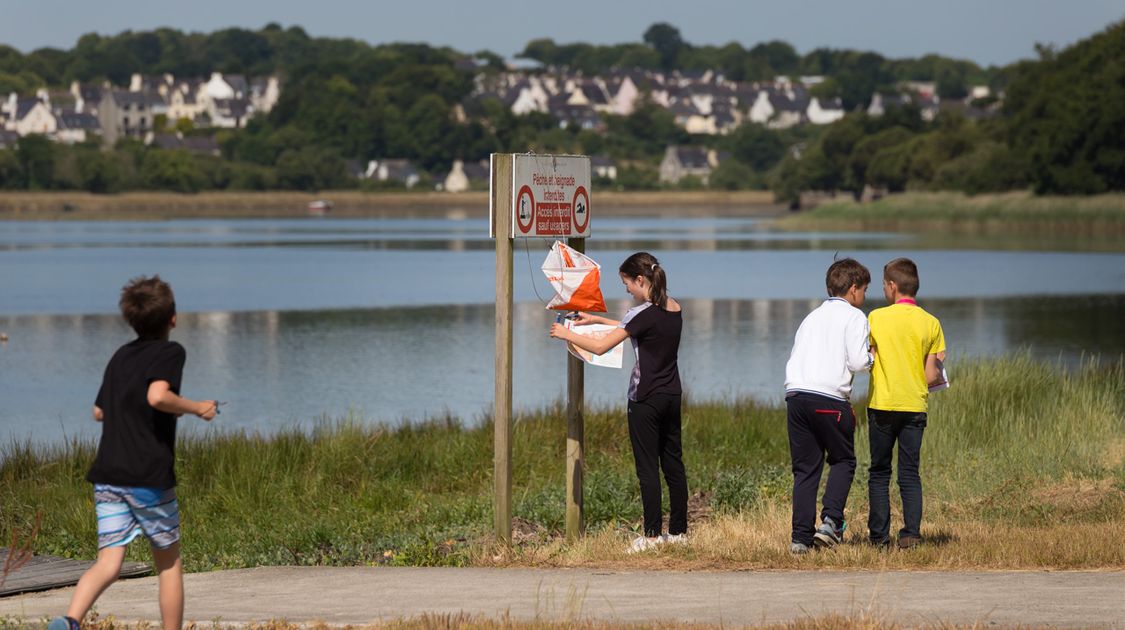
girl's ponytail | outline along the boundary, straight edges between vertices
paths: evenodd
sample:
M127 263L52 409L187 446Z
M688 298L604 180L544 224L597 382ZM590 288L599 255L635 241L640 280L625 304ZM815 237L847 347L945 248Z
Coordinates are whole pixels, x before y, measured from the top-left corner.
M658 259L646 252L637 252L625 260L619 268L619 273L623 274L630 278L642 276L650 281L649 301L663 309L666 308L668 298L667 291L667 281L664 269L660 265Z

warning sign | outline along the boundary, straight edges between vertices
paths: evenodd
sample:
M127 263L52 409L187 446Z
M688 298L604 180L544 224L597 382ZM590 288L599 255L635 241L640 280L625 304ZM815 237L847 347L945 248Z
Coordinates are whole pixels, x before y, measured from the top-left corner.
M551 238L590 237L590 200L589 195L591 175L590 162L588 156L567 156L518 154L513 156L513 237L547 237Z

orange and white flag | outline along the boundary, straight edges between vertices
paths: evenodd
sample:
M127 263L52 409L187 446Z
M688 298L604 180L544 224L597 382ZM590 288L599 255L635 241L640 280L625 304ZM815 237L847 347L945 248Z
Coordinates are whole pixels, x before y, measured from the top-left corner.
M555 241L541 268L555 291L555 295L546 307L551 310L572 311L606 312L606 306L600 287L600 265L590 258L559 241Z

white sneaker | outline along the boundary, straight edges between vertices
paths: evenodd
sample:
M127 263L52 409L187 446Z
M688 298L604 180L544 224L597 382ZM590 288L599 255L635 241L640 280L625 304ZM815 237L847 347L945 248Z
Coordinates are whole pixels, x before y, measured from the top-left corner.
M633 554L654 549L663 542L663 537L650 538L643 536L637 536L627 549L627 553Z
M686 534L680 534L671 535L671 534L662 536L662 542L670 544L686 544L688 541Z

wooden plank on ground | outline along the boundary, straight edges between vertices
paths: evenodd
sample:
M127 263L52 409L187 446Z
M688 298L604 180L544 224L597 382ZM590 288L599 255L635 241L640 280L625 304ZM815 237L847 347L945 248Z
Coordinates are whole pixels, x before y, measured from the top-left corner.
M15 570L6 576L0 576L0 597L22 593L41 591L74 585L88 568L94 564L92 561L82 561L42 555L34 555ZM139 577L152 572L148 564L136 562L127 562L122 565L121 578ZM0 548L0 572L7 562L8 548Z

